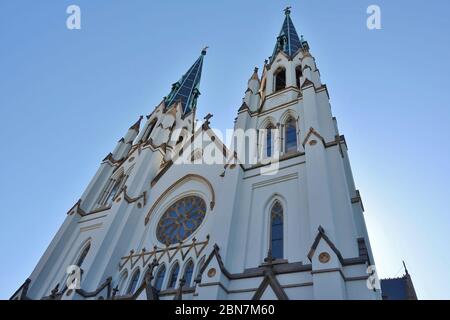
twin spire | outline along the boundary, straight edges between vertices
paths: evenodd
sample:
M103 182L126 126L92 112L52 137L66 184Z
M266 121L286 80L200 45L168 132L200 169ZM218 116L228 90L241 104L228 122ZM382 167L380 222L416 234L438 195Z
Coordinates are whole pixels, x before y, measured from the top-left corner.
M209 47L205 47L202 51L200 56L190 68L182 77L181 79L172 85L172 89L169 95L165 99L166 108L172 106L174 103L179 102L181 103L183 114L187 114L191 112L196 106L198 97L200 94L199 88L202 70L204 56L206 55L206 51Z
M183 75L181 79L172 85L172 89L169 95L163 99L167 108L171 107L175 103L180 102L182 107L183 114L186 115L196 108L197 100L200 94L199 89L204 57L206 54L207 46L201 52L200 56L184 75ZM288 7L284 10L285 14L285 18L272 55L270 59L270 63L274 60L278 52L282 51L291 58L301 49L305 48L306 42L301 38L299 38L290 16L290 7Z

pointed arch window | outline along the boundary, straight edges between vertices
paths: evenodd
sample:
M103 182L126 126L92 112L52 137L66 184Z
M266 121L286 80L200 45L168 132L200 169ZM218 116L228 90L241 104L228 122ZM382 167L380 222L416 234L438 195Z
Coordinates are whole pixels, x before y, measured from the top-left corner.
M169 281L167 287L168 289L172 289L175 288L177 279L178 279L179 269L179 265L177 262L172 268L171 272L170 273Z
M112 188L107 198L106 199L105 204L110 204L119 190L123 177L124 176L120 176L119 179L115 180Z
M273 131L275 128L271 123L266 129L266 155L268 158L272 157L273 153Z
M285 152L287 153L289 152L293 152L297 150L297 138L296 121L291 116L286 123L285 126Z
M135 271L130 281L130 283L128 287L127 294L132 294L135 292L138 282L140 275L140 271L139 269Z
M118 283L117 287L119 291L118 291L119 293L123 293L123 288L124 290L125 283L128 277L128 271L125 270L121 275L121 276Z
M159 269L157 273L155 281L155 285L154 285L157 290L161 290L162 288L163 282L165 277L166 269L165 265L162 265Z
M282 67L281 66L274 74L274 84L275 92L284 89L286 86L286 69Z
M189 260L186 265L184 271L183 277L185 281L185 287L190 287L193 274L194 270L194 264L192 260Z
M157 122L157 118L155 118L155 119L151 121L146 130L141 140L141 141L145 141L144 142L148 140L153 130L154 129Z
M83 249L76 262L76 265L81 268L82 265L91 247L91 243L90 242L86 245L85 245Z
M276 201L273 205L271 209L270 240L270 248L271 254L274 259L283 259L283 208L280 202Z
M106 186L98 202L99 206L106 206L110 205L115 197L121 189L125 183L126 181L126 177L123 173L121 174L116 176L115 178L111 178L107 185Z
M297 66L295 70L296 74L296 84L299 89L300 87L300 79L302 76L302 68L300 64L299 66Z

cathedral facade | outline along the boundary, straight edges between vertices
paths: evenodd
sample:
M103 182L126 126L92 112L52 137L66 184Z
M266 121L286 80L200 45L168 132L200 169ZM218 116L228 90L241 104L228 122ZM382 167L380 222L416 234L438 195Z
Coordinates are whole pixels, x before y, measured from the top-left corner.
M307 41L298 35L290 16L290 10L286 9L283 24L272 55L265 63L261 72L254 70L234 124L235 141L249 141L226 146L210 127L211 115L206 116L202 124L196 124L196 107L200 92L200 81L206 49L153 111L133 124L111 153L104 158L97 172L81 197L68 212L66 219L30 276L14 294L11 299L135 299L140 300L191 299L381 299L381 291L372 282L374 261L364 220L362 201L352 176L345 138L339 132L336 119L332 116L327 87L321 81L320 73Z

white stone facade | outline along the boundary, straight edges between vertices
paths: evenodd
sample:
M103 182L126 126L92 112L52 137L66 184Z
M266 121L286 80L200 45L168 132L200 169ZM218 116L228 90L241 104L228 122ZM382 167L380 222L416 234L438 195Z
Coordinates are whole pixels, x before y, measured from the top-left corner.
M380 290L367 289L367 268L374 263L364 219L362 202L352 177L345 140L338 131L336 120L332 115L326 86L321 83L319 71L305 41L304 46L291 57L280 51L264 67L261 78L255 73L250 80L234 128L262 130L272 125L280 130L281 136L276 139L273 147L280 151L279 168L271 174L262 174L261 158L257 164L175 164L175 158L184 156L196 158L195 152L179 152L204 132L208 138L200 144L214 144L218 153L229 152L209 128L209 121L199 128L195 129L195 108L186 115L180 103L166 106L164 101L150 114L142 128L140 121L130 129L111 154L106 157L78 203L70 209L65 221L31 275L29 283L16 293L14 297L69 299L176 299L381 299ZM205 217L195 232L181 242L165 246L156 237L157 224L167 208L178 200L191 195L200 197L207 205ZM271 208L277 200L283 208L282 229L283 257L274 260L266 259L271 245ZM82 271L80 290L66 289L67 267L76 264L87 250L81 264ZM296 128L297 150L285 151L285 123L293 118ZM160 290L154 289L156 279L149 281L149 267L156 256L158 264L151 275L156 278L161 267L167 268ZM190 282L180 289L179 282L189 261L194 263L193 275ZM276 90L274 75L282 67L286 72L284 89ZM180 269L174 288L167 288L172 268L178 262ZM259 156L266 147L261 134L254 147ZM137 269L140 273L134 289L128 292ZM183 140L172 137L178 128ZM296 79L300 67L301 77Z

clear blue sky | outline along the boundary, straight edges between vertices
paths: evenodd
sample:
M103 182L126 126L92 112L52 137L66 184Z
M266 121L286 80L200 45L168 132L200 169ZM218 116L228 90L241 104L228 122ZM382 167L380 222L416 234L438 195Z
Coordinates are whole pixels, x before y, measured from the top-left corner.
M420 1L364 0L292 1L177 1L75 0L43 1L1 0L0 5L0 133L1 140L0 173L1 216L0 231L0 298L8 298L30 274L64 219L68 209L77 201L104 158L140 114L148 114L198 56L203 45L211 46L204 65L198 111L198 118L209 112L213 113L212 125L222 129L231 128L254 66L260 66L271 53L283 20L283 8L288 4L293 6L291 15L298 32L305 35L331 96L331 104L342 134L346 135L353 172L365 206L365 214L380 277L400 276L401 260L407 261L419 298L450 298L450 212L448 203L450 174L450 92L449 87L450 61L449 24L450 2L446 0ZM382 9L382 31L369 31L366 27L366 7L377 3ZM82 12L82 31L66 30L66 7L71 4L80 5Z

